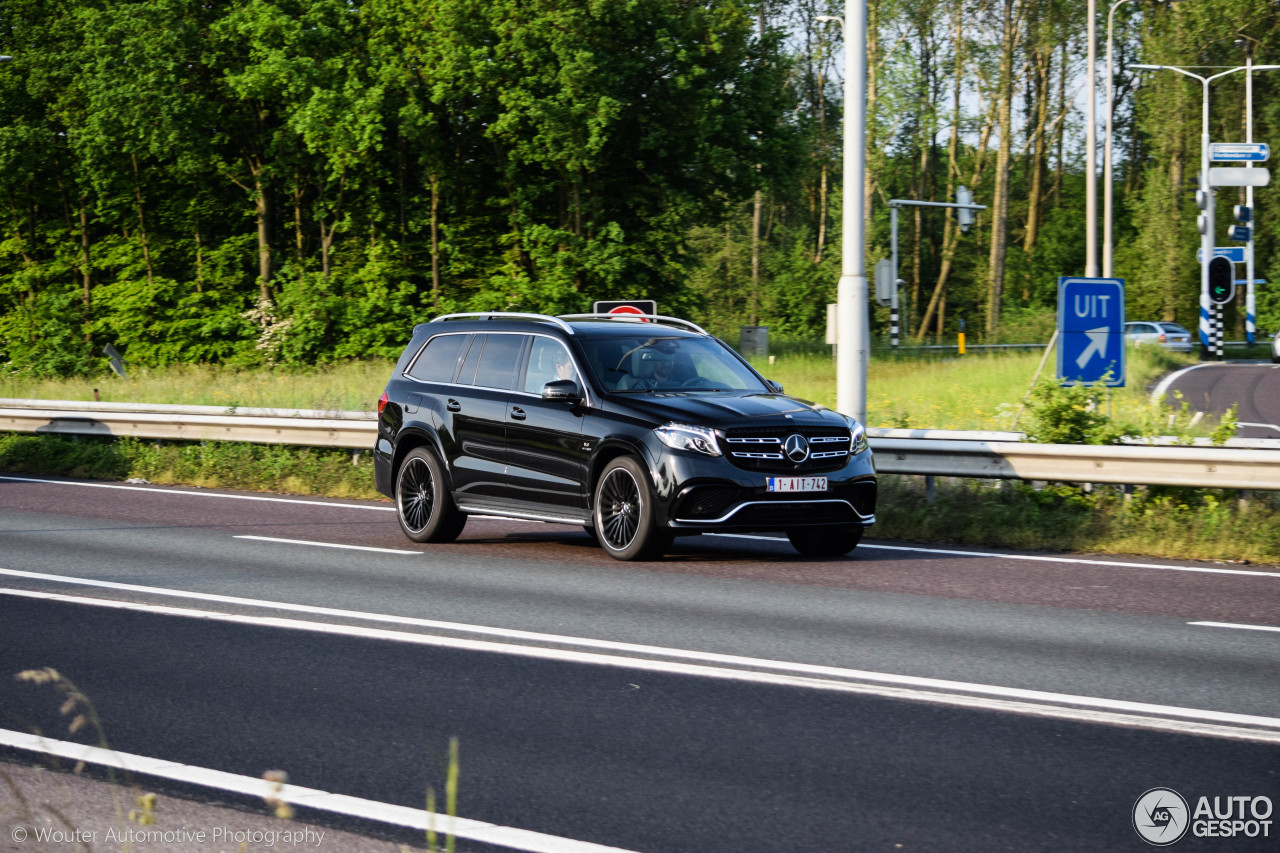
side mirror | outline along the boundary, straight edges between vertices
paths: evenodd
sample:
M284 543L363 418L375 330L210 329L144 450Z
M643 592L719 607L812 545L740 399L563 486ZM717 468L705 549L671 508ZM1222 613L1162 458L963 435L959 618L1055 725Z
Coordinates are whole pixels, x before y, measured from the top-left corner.
M771 380L766 380L768 387L775 393L782 394L784 390L781 383Z
M542 388L541 398L547 401L576 403L582 399L582 394L576 382L571 379L560 379L546 383Z

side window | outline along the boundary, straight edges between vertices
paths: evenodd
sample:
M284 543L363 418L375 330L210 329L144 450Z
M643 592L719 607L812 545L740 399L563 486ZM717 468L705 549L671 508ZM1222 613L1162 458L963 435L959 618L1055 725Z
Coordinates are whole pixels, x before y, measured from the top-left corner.
M457 379L458 384L473 385L478 363L487 335L474 335L471 339L471 343L464 360Z
M513 389L521 352L529 336L510 334L489 334L483 336L485 340L474 381L475 386L507 390Z
M544 336L534 336L523 386L525 393L540 394L545 383L560 379L570 379L579 381L569 354L560 342Z
M460 358L470 337L465 334L447 334L436 336L430 339L407 371L408 375L417 380L428 382L452 382Z

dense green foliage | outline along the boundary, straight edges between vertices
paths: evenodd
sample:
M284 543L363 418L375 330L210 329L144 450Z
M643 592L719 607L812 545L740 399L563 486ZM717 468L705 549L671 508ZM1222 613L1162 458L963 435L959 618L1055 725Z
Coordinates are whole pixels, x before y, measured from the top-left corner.
M774 334L821 341L839 270L841 43L838 26L817 19L843 11L833 0L521 0L226 0L0 0L0 107L0 366L51 377L104 371L103 345L113 343L133 365L313 363L397 353L411 324L451 310L586 310L596 298L654 297L665 312L692 316L731 337L740 323L767 323ZM963 236L948 214L904 212L900 245L906 324L913 336L952 334L965 321L971 338L1043 340L1059 275L1083 272L1083 134L1075 89L1082 79L1083 4L1069 0L869 0L869 262L888 253L888 198L950 199L959 183L992 208ZM1129 280L1130 316L1196 321L1195 212L1190 192L1199 146L1199 90L1178 75L1117 72L1117 273ZM1256 0L1197 0L1172 6L1130 3L1117 10L1118 60L1231 66L1249 50L1262 63L1280 40L1280 10ZM1213 86L1213 139L1242 138L1242 74ZM1280 231L1280 207L1259 192L1259 275L1280 281L1271 259ZM1280 123L1277 76L1260 73L1255 86L1255 138L1265 140ZM1264 287L1258 305L1263 328L1280 325L1280 296ZM875 327L883 334L888 311L876 308ZM1241 328L1235 303L1227 327Z

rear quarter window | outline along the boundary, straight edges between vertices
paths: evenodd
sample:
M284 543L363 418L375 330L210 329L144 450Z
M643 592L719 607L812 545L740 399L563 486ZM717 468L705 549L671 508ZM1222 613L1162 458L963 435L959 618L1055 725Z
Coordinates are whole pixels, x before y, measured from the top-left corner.
M465 334L447 334L435 336L428 341L406 372L411 377L420 381L449 383L453 381L460 358L471 335Z

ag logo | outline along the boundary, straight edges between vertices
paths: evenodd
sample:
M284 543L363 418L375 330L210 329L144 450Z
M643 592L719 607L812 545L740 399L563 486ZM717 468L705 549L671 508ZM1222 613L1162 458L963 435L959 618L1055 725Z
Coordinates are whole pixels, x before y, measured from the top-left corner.
M1134 828L1143 840L1155 846L1169 846L1180 840L1188 830L1190 814L1185 799L1174 790L1160 787L1148 790L1136 802L1133 808L1132 820Z
M809 446L807 440L802 436L798 434L792 434L784 442L783 449L787 457L793 462L798 464L803 462L809 457Z

